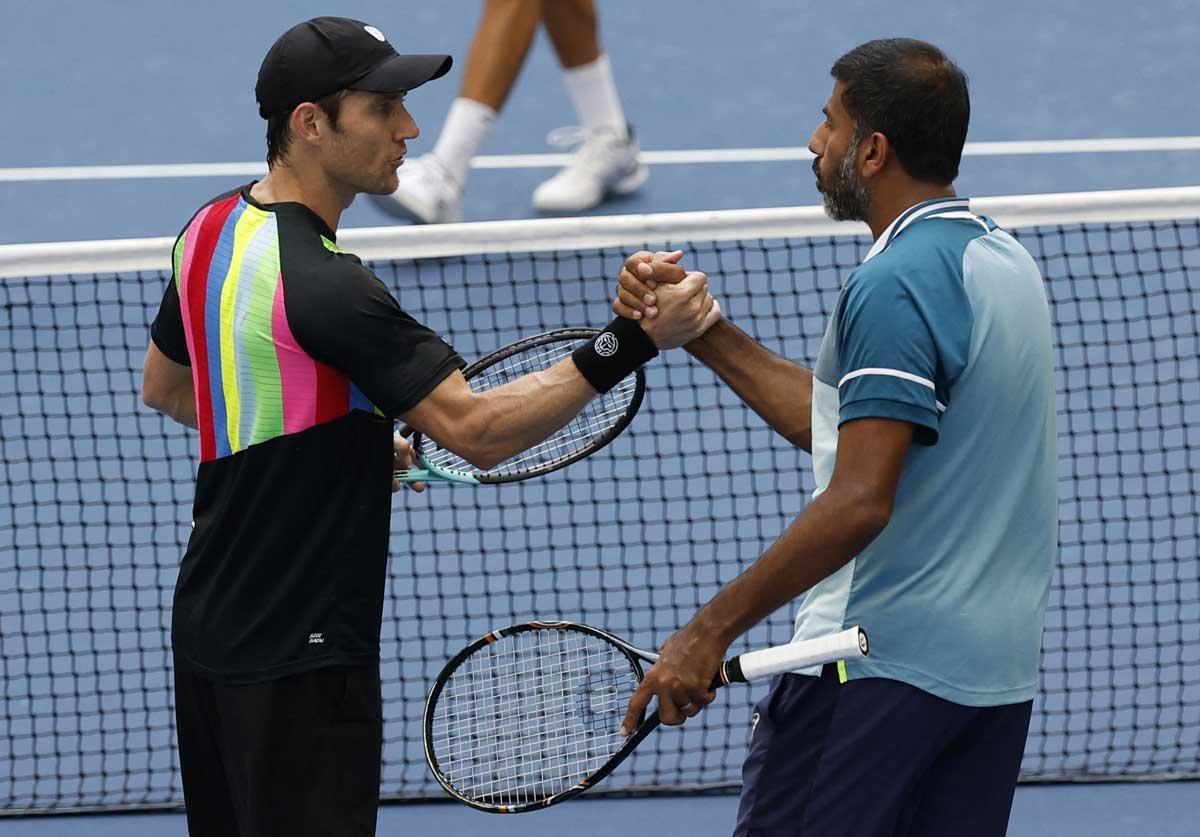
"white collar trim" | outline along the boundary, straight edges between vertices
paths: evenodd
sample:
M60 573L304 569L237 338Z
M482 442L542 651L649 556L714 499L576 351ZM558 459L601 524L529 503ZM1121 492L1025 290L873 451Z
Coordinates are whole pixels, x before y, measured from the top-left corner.
M875 241L863 261L865 263L879 254L904 230L917 221L926 218L951 212L969 212L969 199L960 197L954 197L930 200L913 205L900 214Z

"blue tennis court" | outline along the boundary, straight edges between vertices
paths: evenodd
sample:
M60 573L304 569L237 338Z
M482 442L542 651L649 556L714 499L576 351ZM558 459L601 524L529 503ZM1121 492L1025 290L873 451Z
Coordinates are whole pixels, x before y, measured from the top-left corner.
M385 806L380 810L379 835L439 834L448 837L470 837L485 832L496 837L570 833L600 837L653 833L722 835L730 833L736 816L736 797L723 796L585 800L523 816L493 816L447 803ZM1192 837L1195 833L1195 814L1200 804L1200 787L1197 782L1167 784L1051 787L1019 786L1008 833L1022 837L1136 837L1149 832L1161 837ZM0 833L8 837L47 837L77 828L97 837L186 837L186 825L182 814L137 814L0 821Z
M606 45L652 178L639 194L603 205L599 215L817 204L805 145L831 84L829 62L855 43L877 36L910 34L942 45L971 75L974 112L959 194L983 196L1193 186L1200 170L1200 113L1186 84L1199 70L1200 11L1183 1L1104 14L1094 3L1013 3L1003 9L856 2L835 9L765 2L731 13L727 3L600 4ZM1200 659L1194 513L1197 346L1187 301L1195 298L1193 228L1169 224L1121 231L1093 250L1093 229L1040 242L1049 263L1071 274L1082 260L1097 283L1071 302L1066 352L1084 371L1062 379L1084 422L1119 449L1141 451L1148 469L1112 513L1128 458L1096 455L1094 471L1068 475L1087 488L1065 536L1061 620L1048 625L1063 653L1047 653L1052 720L1027 754L1045 782L1087 767L1147 779L1199 774ZM23 415L53 402L45 435L15 455L54 464L34 467L18 477L15 467L11 548L16 551L64 548L65 568L39 567L46 583L68 591L35 603L47 612L26 652L70 655L70 665L32 672L34 685L20 698L53 714L105 709L120 726L63 730L83 753L34 792L120 797L135 774L150 805L172 798L169 694L162 620L193 473L188 435L160 422L130 397L163 276L141 271L116 294L114 285L5 280L14 391L1 396L6 438L25 434ZM417 716L436 660L445 659L439 636L464 639L509 616L547 609L659 641L725 578L703 560L720 550L755 555L794 514L810 486L765 434L729 411L729 403L686 362L672 362L651 389L669 390L667 404L640 417L642 434L614 445L614 457L646 442L667 421L679 439L653 448L658 470L642 489L594 487L620 470L616 459L582 465L545 485L512 489L500 503L454 497L478 526L454 532L452 546L428 536L426 516L448 513L432 497L413 498L396 517L384 654L399 708L385 744L385 791L428 796L435 789L403 720ZM49 2L21 10L0 37L0 69L18 85L0 167L0 244L172 236L202 200L250 177L261 166L263 124L254 110L252 82L264 49L287 24L330 10L375 22L401 50L452 52L460 62L445 81L422 88L409 99L426 134L411 149L428 149L461 79L461 60L474 25L475 4L409 9L395 3L358 3L336 10L302 1L283 10L217 1L207 7L164 10L161 4ZM492 262L403 260L389 268L394 286L433 289L422 317L474 356L542 322L598 321L607 306L587 289L621 251L611 248ZM660 797L585 801L522 817L493 817L447 804L387 804L378 833L729 833L736 796ZM572 117L555 62L542 38L473 174L464 205L467 221L534 218L528 195L549 173L545 137ZM1010 833L1014 835L1194 834L1200 784L1194 781L1027 785L1019 788ZM704 268L727 283L735 318L799 358L812 358L819 333L796 330L761 291L784 299L792 284L782 269L810 265L830 283L859 257L858 244L815 234L816 246L798 256L746 245L700 249ZM640 784L729 785L736 782L743 695L714 726L662 732L669 764L659 755L625 765L625 780ZM0 834L185 834L180 813L0 819ZM727 484L705 481L713 519L694 520L684 464L714 444L733 444L763 452L739 475L730 453L712 468ZM1138 362L1171 377L1155 388L1155 422L1143 422L1122 388ZM1171 519L1171 570L1139 562L1157 519ZM1131 349L1094 357L1106 327L1145 314L1146 333L1124 324ZM7 639L34 603L0 583ZM343 216L344 229L392 222L362 199ZM1165 270L1165 280L1142 296L1115 289L1114 280ZM55 320L19 319L41 301L95 311ZM87 418L105 436L95 452L73 449L71 439ZM567 279L567 290L543 297L544 284L507 287L502 276ZM799 298L792 311L820 315L836 285ZM88 543L132 556L115 578ZM613 525L612 509L632 501L647 504L635 524ZM97 684L96 694L62 694L55 683L75 677ZM1107 647L1107 659L1079 668L1072 649ZM139 693L106 666L145 672ZM67 639L68 630L91 635L93 660ZM78 334L63 346L38 342L40 334ZM38 484L37 467L53 469L60 488ZM607 567L603 556L617 550L635 566ZM676 564L673 544L687 544L698 557ZM13 742L51 732L10 726ZM11 744L12 765L31 756L27 743ZM1156 692L1140 691L1150 677L1170 673ZM99 766L100 778L77 789L79 775ZM1145 599L1148 590L1172 590L1169 603ZM555 565L564 550L580 558L571 568ZM454 333L466 311L476 331ZM566 497L571 515L545 511ZM483 554L504 558L502 578ZM1156 642L1170 641L1170 654L1153 653Z
M1168 137L1189 150L1053 153L1012 145L965 159L959 194L993 195L1192 185L1200 163L1200 115L1186 80L1200 72L1200 13L1186 0L1104 12L1093 3L1017 1L1004 6L947 8L925 1L899 6L854 0L829 7L764 0L732 13L724 2L600 3L601 28L625 106L645 151L805 147L831 86L828 66L845 50L872 37L906 35L930 40L960 59L972 82L971 143ZM22 5L0 36L0 73L25 82L7 88L12 113L3 144L0 243L173 235L202 201L249 176L122 178L100 169L79 173L80 180L40 180L35 177L70 176L62 168L164 164L263 163L263 124L257 115L252 86L265 47L290 23L330 11L326 5L302 0L283 6L216 1L203 7L134 2L49 2ZM656 164L643 192L600 209L608 214L814 204L818 198L805 162ZM401 49L451 52L459 62L446 79L415 92L410 105L425 134L411 145L414 154L430 149L459 82L478 7L359 2L337 8L338 13L377 21ZM542 36L482 153L493 156L545 154L547 133L574 119L553 54ZM529 193L550 171L518 159L473 172L464 206L467 221L530 217ZM343 218L342 227L377 226L391 221L362 198ZM59 168L47 174L20 169Z

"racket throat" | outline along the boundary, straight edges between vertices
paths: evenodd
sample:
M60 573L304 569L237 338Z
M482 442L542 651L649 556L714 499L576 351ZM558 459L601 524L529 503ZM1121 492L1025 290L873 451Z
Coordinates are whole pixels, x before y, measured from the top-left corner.
M469 473L448 469L443 469L432 466L428 468L404 469L393 472L393 479L406 484L418 482L431 482L438 481L477 485L481 483L479 479Z

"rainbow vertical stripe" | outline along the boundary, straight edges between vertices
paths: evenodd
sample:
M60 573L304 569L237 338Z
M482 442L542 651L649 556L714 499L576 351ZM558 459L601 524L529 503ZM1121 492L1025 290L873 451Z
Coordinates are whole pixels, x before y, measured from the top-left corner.
M310 357L298 343L288 324L276 216L234 196L209 205L196 215L175 246L174 259L183 324L192 367L201 447L201 462L228 456L250 446L344 416L352 409L374 409L345 374Z

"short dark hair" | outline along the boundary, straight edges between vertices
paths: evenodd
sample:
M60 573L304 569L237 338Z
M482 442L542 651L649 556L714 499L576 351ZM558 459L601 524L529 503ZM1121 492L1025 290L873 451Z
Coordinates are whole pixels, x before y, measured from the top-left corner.
M273 115L267 118L267 167L272 167L284 158L293 138L290 126L290 117L294 108L288 112ZM325 112L333 128L337 129L341 103L347 91L341 90L318 99L313 102Z
M948 184L956 179L967 132L970 110L967 78L964 72L938 48L926 42L905 38L872 40L851 50L837 60L831 70L832 77L843 84L842 103L855 122L856 137L878 132L887 137L903 169L914 179Z

